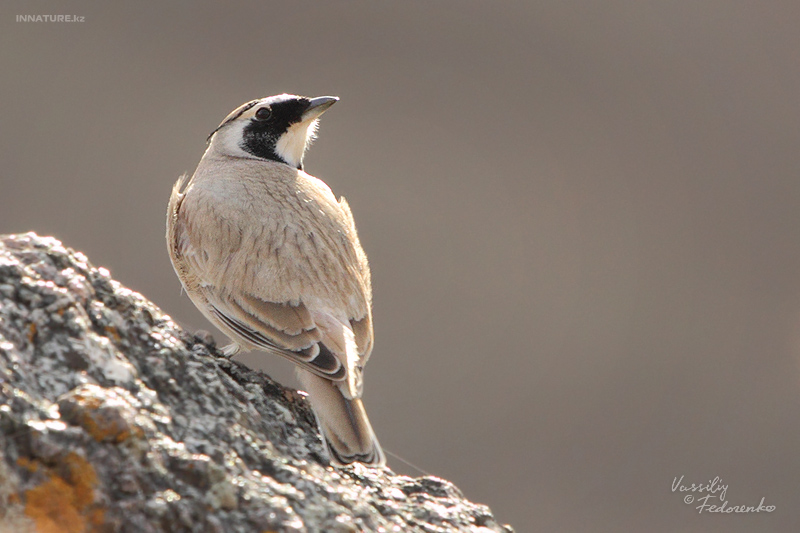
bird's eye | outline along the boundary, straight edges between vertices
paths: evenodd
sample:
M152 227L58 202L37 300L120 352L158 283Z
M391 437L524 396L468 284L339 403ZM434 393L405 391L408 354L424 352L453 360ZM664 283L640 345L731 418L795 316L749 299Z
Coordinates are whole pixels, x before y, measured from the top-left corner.
M258 120L267 120L272 116L272 112L270 108L268 107L263 107L259 109L258 109L255 114L255 118Z

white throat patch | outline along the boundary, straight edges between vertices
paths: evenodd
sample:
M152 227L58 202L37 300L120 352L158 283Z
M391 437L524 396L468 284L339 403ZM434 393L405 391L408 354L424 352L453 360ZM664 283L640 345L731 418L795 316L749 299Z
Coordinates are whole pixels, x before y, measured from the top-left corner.
M319 120L315 119L308 122L302 122L291 125L287 131L279 138L275 148L276 154L290 165L296 167L301 165L305 151L316 136L316 132Z

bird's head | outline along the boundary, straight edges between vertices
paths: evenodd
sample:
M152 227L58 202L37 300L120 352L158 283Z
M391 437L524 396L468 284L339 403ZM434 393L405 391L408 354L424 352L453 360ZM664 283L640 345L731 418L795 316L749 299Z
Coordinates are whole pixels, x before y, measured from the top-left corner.
M281 94L245 103L230 113L209 137L209 149L228 156L264 159L282 163L301 169L304 154L306 149L315 136L319 116L338 100L338 97L326 96L314 98L285 94Z

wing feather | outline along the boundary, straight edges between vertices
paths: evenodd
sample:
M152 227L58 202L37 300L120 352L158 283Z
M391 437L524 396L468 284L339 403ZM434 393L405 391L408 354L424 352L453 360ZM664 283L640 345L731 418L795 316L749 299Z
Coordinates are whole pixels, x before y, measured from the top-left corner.
M223 302L212 296L213 300L209 299L213 314L228 332L257 348L288 359L316 375L335 381L341 381L346 378L347 368L342 362L324 343L320 329L315 326L310 330L302 330L298 335L292 335L271 326L266 322L273 322L277 319L273 316L267 319L262 315L256 316L245 311L234 299L230 298ZM278 303L265 308L279 307Z

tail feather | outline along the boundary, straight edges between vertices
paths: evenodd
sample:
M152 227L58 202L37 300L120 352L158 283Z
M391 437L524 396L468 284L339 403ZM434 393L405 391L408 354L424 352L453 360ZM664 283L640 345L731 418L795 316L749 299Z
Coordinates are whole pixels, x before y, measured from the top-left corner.
M357 462L372 466L385 466L384 453L369 422L363 403L359 398L349 399L344 396L337 385L330 381L298 368L298 377L301 383L307 390L332 463L338 467Z

